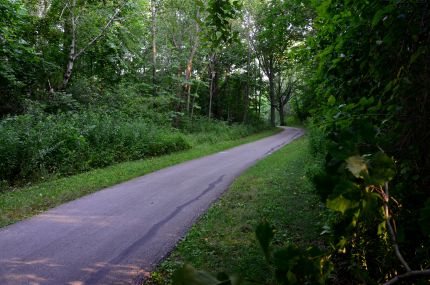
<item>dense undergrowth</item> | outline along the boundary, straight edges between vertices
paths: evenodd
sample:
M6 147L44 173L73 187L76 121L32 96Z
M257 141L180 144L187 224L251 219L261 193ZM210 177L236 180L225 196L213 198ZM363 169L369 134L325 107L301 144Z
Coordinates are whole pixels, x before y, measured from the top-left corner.
M225 122L200 118L192 120L183 120L179 128L172 128L169 121L162 122L132 113L119 110L104 111L100 110L93 110L61 112L54 114L40 112L10 117L0 120L0 179L3 191L10 185L21 185L26 182L32 182L55 177L74 174L124 161L135 160L169 153L190 148L194 145L202 143L211 143L240 138L265 128L263 123L253 125L229 124Z

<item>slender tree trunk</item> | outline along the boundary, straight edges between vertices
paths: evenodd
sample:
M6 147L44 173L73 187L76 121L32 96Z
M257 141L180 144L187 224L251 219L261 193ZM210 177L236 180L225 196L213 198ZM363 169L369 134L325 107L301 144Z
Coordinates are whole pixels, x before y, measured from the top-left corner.
M156 75L157 55L156 36L157 28L156 24L157 18L157 9L155 0L151 0L151 27L152 47L152 78L153 96L156 96L156 91L157 93L156 86Z
M195 100L196 96L193 96L191 106L191 116L190 114L191 121L193 120L194 108L195 104ZM196 90L196 94L198 94L198 91L200 86L200 82L198 82Z
M60 88L62 90L66 88L70 80L73 70L74 65L76 58L76 18L74 12L76 5L76 0L73 0L70 8L71 18L71 41L70 45L69 50L68 60L65 73L64 72L63 80L62 84Z
M272 60L270 60L270 68L268 73L269 85L269 91L270 111L270 122L273 127L277 126L276 125L276 110L275 91L275 86L274 77L273 64Z
M284 109L285 103L284 101L285 99L282 93L282 79L280 74L279 73L278 80L278 92L277 96L278 100L278 111L280 120L280 124L281 126L285 126L285 111Z
M213 100L215 92L215 85L216 75L215 66L216 56L217 55L213 54L210 56L209 65L209 69L208 67L210 81L209 88L209 99L208 114L208 118L211 118L212 114L212 108Z
M186 70L185 75L185 79L186 83L185 83L183 88L185 93L186 93L187 99L187 104L186 109L189 116L190 112L190 97L191 85L187 82L190 80L192 71L193 60L199 44L199 34L198 36L199 30L199 25L196 21L195 30L195 36L193 45L191 49L190 55L187 62ZM199 10L197 10L196 14L196 18L199 18Z
M261 119L261 98L262 94L260 89L258 92L258 97L257 110L258 108L257 114L259 119ZM256 75L255 74L255 79L256 81L261 78L261 68L259 64L257 67L257 71L258 71ZM257 88L256 86L255 88L255 92L257 92ZM257 84L255 85L257 86Z
M262 96L261 92L259 92L258 97L258 117L260 120L261 116L261 110L262 100Z
M180 114L182 110L182 105L183 101L182 94L182 88L183 87L179 86L177 88L177 100L175 104L174 109L176 113L174 118L173 121L173 126L177 128L180 124L181 118L180 119ZM178 65L177 75L178 79L182 77L182 67L180 62Z
M212 110L213 91L213 86L215 74L215 72L211 70L210 73L210 80L209 97L208 115L208 118L211 118Z
M282 96L278 98L279 109L278 112L279 112L280 124L281 126L285 126L285 119L284 104Z
M126 4L124 1L119 8L116 8L114 13L103 28L101 30L98 35L91 39L84 47L77 51L76 44L76 37L77 39L76 30L77 30L76 23L76 17L75 13L76 4L76 0L73 0L70 8L71 14L71 24L72 32L71 30L72 37L69 52L68 61L64 75L62 84L60 88L62 91L66 88L71 78L75 62L78 57L83 54L86 50L97 42L101 37L105 35L108 29L112 24L116 18L116 16L120 13L122 6Z
M250 26L250 22L249 15L248 12L246 18L247 32L247 71L246 86L244 100L243 105L244 109L243 116L243 122L247 121L248 110L249 106L250 86L249 88L250 82L250 78L251 48L251 43Z

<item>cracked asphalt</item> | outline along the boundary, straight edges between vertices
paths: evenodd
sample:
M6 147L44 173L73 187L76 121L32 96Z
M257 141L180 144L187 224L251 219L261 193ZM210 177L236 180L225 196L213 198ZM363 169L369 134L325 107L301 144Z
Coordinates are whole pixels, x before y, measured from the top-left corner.
M0 284L68 284L72 285L93 284L133 284L154 268L174 247L192 225L227 188L240 173L261 159L304 134L303 129L293 128L285 128L279 134L208 156L175 165L117 185L62 205L25 221L0 229Z

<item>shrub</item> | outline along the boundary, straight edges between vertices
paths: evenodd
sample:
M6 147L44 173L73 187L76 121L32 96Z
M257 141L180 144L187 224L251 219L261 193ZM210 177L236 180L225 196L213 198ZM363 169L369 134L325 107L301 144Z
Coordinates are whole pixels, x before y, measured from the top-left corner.
M34 180L43 179L47 174L68 175L126 160L132 160L150 156L160 155L188 148L190 144L182 134L168 127L156 125L144 118L137 118L131 120L120 113L107 114L102 112L86 111L77 113L62 113L55 115L24 115L7 118L0 122L0 181L7 181L11 184L21 180Z

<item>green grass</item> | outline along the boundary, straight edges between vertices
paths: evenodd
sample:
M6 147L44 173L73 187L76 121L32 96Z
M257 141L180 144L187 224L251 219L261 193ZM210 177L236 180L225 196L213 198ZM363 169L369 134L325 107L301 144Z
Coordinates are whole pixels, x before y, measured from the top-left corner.
M309 164L313 163L308 151L308 138L301 138L286 146L258 163L249 169L237 179L219 201L215 203L191 230L167 259L159 265L157 271L152 274L152 279L145 282L149 284L168 284L172 272L184 263L189 263L198 269L214 273L220 272L237 273L258 284L271 284L271 272L263 257L262 252L256 240L254 232L257 224L264 219L273 224L276 228L274 244L280 246L292 243L299 245L321 245L321 227L320 222L323 211L318 198L306 176L306 169Z
M0 193L0 227L3 227L34 215L56 206L102 189L131 179L166 167L203 156L227 149L238 145L250 142L272 135L281 131L281 129L272 129L240 139L220 142L212 144L203 144L195 146L190 150L174 153L167 155L140 160L121 163L108 167L94 170L84 173L68 177L45 182L32 186L25 187L2 193Z

